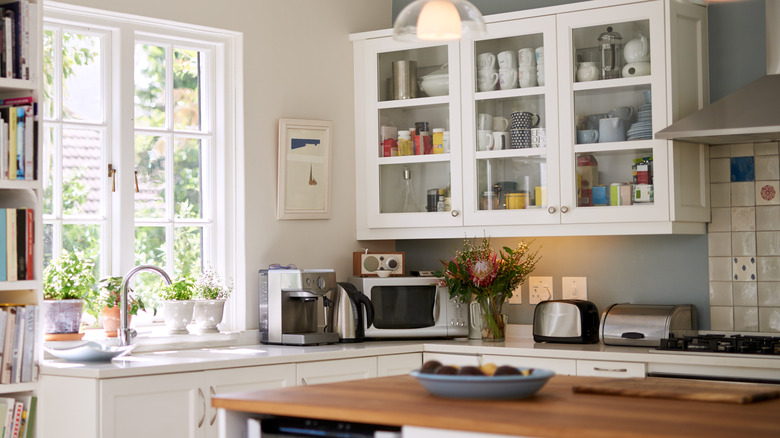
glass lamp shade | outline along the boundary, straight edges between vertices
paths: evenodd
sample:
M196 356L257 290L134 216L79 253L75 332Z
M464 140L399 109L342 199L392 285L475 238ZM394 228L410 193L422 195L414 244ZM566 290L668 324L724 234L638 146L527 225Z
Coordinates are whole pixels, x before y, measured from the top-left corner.
M456 40L465 36L474 38L485 34L486 28L482 15L474 5L465 0L415 0L400 11L393 29L393 39L410 42L429 41L443 41Z

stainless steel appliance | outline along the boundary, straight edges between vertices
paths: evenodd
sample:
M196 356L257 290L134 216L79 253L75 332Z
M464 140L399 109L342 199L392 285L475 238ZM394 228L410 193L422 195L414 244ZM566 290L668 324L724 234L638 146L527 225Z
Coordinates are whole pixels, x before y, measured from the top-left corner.
M326 312L326 324L325 331L338 333L340 342L362 342L365 336L365 328L372 325L374 317L374 310L371 301L364 295L351 283L339 282L337 289L326 294L325 306Z
M338 333L324 332L324 295L337 289L335 270L329 269L261 269L259 273L259 329L261 342L272 344L305 345L335 343L339 340Z
M533 337L535 342L582 343L598 343L599 316L597 308L592 302L584 300L547 300L536 305L533 321Z
M437 285L439 279L435 277L394 277L384 278L364 277L350 277L349 281L371 300L374 308L374 317L373 324L365 329L365 338L421 338L444 337L468 337L468 305L449 298L448 288Z
M698 330L698 320L695 307L691 304L677 305L654 305L619 303L610 306L603 312L600 333L603 344L616 345L660 347L661 339L673 336L680 336L696 334Z

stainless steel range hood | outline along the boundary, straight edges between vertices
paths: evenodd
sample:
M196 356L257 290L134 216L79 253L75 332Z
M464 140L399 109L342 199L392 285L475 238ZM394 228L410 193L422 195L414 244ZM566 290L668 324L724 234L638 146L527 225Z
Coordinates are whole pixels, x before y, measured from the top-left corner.
M680 140L708 144L719 144L776 141L780 141L780 32L777 28L780 21L780 0L766 0L767 57L767 75L692 114L681 119L666 128L655 133L655 138Z

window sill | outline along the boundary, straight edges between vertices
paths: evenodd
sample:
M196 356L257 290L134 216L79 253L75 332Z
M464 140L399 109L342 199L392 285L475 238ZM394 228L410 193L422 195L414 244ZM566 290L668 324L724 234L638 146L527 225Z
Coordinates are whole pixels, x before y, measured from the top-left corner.
M218 333L198 334L192 325L187 327L192 331L187 335L171 335L164 326L160 325L137 327L138 335L132 342L138 346L133 350L134 353L186 349L224 347L257 344L259 343L259 335L257 331L226 331ZM119 345L118 337L105 337L105 331L101 329L86 329L84 339L110 345Z

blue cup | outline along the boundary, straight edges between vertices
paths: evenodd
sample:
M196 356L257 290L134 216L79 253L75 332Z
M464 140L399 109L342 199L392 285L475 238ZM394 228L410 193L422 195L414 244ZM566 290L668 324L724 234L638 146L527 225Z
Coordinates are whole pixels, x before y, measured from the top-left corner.
M599 138L599 131L597 130L587 129L589 130L581 130L577 131L577 144L585 144L594 143L598 142Z

